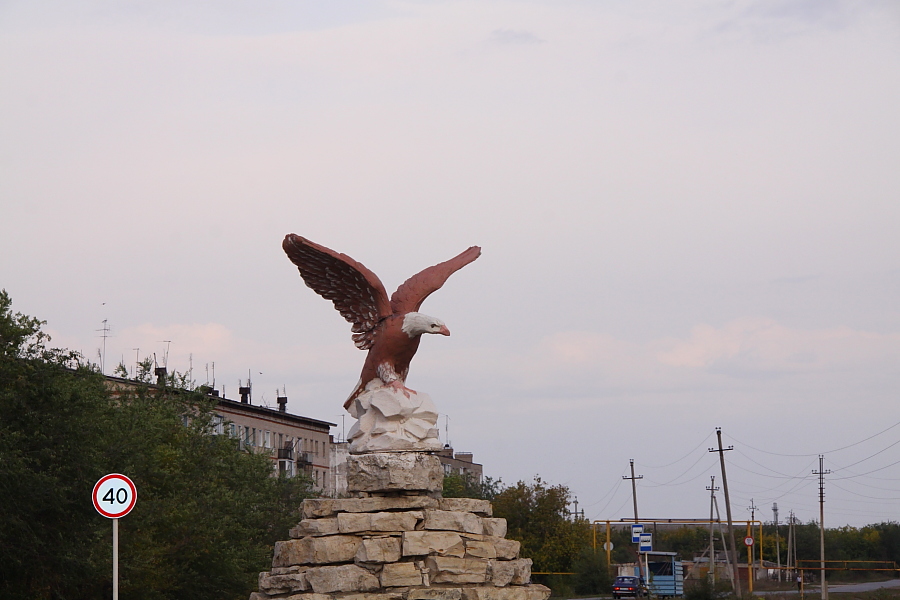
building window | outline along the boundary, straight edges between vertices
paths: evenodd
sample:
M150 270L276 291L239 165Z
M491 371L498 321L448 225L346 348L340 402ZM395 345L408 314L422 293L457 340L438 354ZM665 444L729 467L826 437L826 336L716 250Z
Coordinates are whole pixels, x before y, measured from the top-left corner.
M236 425L232 422L229 427L230 431L230 435L232 438L236 437Z
M278 448L284 448L284 437L283 433L279 433L278 436Z
M265 448L269 448L271 447L270 440L270 431L265 431L264 434L264 442L263 444Z

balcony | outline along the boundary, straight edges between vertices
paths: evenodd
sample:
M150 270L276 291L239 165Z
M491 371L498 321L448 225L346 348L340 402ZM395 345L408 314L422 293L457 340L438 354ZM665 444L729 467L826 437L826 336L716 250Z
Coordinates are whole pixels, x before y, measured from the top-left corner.
M308 452L297 452L297 465L312 465L312 454Z
M277 449L277 458L280 460L293 460L293 449L290 447L285 447Z

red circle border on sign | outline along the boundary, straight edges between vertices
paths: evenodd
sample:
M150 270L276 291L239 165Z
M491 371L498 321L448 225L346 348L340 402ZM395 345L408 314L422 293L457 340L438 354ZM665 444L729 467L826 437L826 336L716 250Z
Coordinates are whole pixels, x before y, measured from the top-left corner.
M126 516L134 507L137 495L136 488L131 479L124 475L116 473L111 473L98 480L93 489L92 494L92 501L95 508L102 516L109 518L118 518ZM116 513L110 513L101 508L97 499L98 488L106 481L113 478L117 478L123 480L129 487L131 491L131 500L128 506L122 512Z

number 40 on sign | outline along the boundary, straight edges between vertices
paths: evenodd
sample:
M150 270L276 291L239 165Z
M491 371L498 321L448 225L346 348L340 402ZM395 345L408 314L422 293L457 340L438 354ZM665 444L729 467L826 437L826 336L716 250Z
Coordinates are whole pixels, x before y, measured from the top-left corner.
M127 515L134 507L136 500L136 489L134 483L125 475L114 473L103 477L95 484L92 495L94 507L102 515L108 518L116 519Z

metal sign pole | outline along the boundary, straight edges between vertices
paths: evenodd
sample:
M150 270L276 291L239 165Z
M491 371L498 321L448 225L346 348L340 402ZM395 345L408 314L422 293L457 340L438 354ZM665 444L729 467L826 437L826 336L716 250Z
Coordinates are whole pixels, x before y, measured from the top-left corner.
M113 521L113 600L118 600L119 595L118 592L118 546L119 542L118 529L118 518L114 518Z

